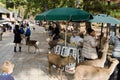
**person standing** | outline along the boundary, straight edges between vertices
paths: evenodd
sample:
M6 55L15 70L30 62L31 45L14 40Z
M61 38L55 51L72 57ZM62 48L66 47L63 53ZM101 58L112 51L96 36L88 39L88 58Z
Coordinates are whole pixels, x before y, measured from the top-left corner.
M27 45L29 40L30 40L31 31L28 23L27 26L25 34L26 40L26 45Z
M119 32L117 36L111 36L110 39L110 44L114 46L113 50L112 51L112 57L116 58L120 61L120 30L119 28ZM120 63L117 65L117 71L118 69L117 76L117 80L120 80ZM115 71L111 76L109 80L114 80L115 75Z
M96 35L94 30L90 28L87 29L88 35L87 33L83 40L83 46L82 51L82 55L85 59L86 60L97 59L98 58L97 49L96 51L97 43L95 36Z
M69 26L67 28L68 32L72 32L74 29L72 23L69 23Z
M25 36L24 25L22 23L20 27L21 38L22 38L21 42L24 42Z
M2 40L3 30L3 29L0 25L0 42Z
M53 23L53 30L52 34L53 40L58 40L60 37L60 29L58 24L57 23Z
M70 42L71 44L74 43L78 45L79 46L81 46L83 42L83 39L79 36L77 36L77 31L75 30L72 31L72 36L70 38Z
M9 61L7 61L3 63L2 68L2 73L0 75L0 80L15 80L13 76L10 74L12 73L14 68L14 64Z
M53 33L53 23L51 21L49 25L48 32L49 36L51 37Z
M50 47L49 49L51 50L52 49L56 46L59 40L60 36L60 30L59 25L56 24L58 23L53 23L53 28L51 38L53 39L50 41L48 41L48 43Z
M18 44L19 48L19 52L21 52L21 40L22 40L20 31L19 26L20 25L15 25L15 27L13 31L14 35L14 41L15 45L14 48L14 52L18 52L17 51L16 49Z

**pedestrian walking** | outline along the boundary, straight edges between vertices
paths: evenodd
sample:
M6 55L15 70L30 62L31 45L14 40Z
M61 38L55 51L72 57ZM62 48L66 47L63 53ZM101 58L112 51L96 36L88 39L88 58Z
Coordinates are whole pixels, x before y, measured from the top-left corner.
M14 68L14 64L9 61L7 61L3 63L2 68L2 73L0 75L0 80L14 80L14 77L10 74L12 73Z
M30 24L27 24L27 28L25 33L26 41L26 46L27 44L30 39L31 31L29 25Z
M25 25L21 24L20 30L22 41L21 41L23 44L25 37L25 33L24 26Z
M21 40L22 40L20 31L19 26L20 25L15 25L15 27L13 31L14 35L14 41L15 45L14 48L14 52L18 52L16 50L18 44L19 48L19 52L21 52Z

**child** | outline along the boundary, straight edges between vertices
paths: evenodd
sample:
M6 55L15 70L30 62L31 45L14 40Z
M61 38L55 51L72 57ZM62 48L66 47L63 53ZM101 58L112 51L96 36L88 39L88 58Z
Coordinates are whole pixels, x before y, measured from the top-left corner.
M2 68L2 74L0 74L0 80L14 80L14 77L10 74L12 73L14 68L14 64L13 64L9 61L7 61L3 63Z

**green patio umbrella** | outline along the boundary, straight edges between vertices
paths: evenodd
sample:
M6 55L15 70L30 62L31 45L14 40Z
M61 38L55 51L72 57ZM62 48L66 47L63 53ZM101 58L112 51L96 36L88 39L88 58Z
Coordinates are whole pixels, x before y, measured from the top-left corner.
M64 8L57 8L51 9L42 13L41 13L35 17L35 20L39 20L50 21L87 21L94 18L93 17L90 13L89 13L85 11L79 9L73 8L67 7L69 8L66 7L62 7ZM67 35L65 31L65 47L66 45L66 35Z
M44 13L41 13L35 17L35 20L45 20L45 17L52 9L51 10L43 12Z
M102 23L101 32L102 34L103 27L103 23L117 24L120 24L120 20L117 19L108 15L104 14L100 14L93 16L93 19L89 20L89 22L93 22ZM100 39L100 45L98 46L101 46L101 36ZM108 28L106 33L107 33L106 37L108 34Z
M88 21L90 22L94 22L103 23L107 23L116 24L120 24L120 20L117 19L108 15L104 14L99 14L92 17L94 18Z
M41 13L35 17L35 20L39 20L54 21L85 21L93 18L91 14L85 11L79 9L73 8L69 8L63 7L65 8L59 8L51 9L42 13Z

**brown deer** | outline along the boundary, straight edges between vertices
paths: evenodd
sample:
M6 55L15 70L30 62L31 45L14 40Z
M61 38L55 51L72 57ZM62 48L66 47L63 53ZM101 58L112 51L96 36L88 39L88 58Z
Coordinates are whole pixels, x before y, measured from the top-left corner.
M52 65L55 65L57 70L58 68L63 69L63 66L64 68L67 64L71 63L75 63L77 61L73 58L74 57L70 55L66 57L61 57L63 56L59 55L53 53L49 53L48 56L49 70L49 74L51 74L51 71ZM62 80L62 70L60 70L60 72L61 80Z
M38 52L37 51L37 49L40 53L39 48L38 44L39 46L39 41L33 40L28 40L26 43L27 46L28 44L28 53L30 51L30 47L33 46L35 48L35 52L34 53Z
M54 48L57 44L59 40L55 40L51 41L50 38L47 38L46 41L47 41L49 46L50 46L50 50Z
M92 66L88 65L81 65L77 66L75 72L74 76L74 80L108 80L110 76L113 72L119 62L117 59L113 58L112 59L111 57L110 62L112 62L112 63L109 68L105 68Z

